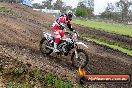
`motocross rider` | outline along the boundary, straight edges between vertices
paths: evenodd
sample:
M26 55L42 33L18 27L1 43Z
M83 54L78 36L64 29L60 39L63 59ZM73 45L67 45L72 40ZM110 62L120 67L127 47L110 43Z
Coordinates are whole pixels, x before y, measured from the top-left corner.
M64 31L66 25L70 30L71 31L75 32L76 31L72 28L71 24L72 16L73 15L72 12L67 12L66 14L62 15L55 21L54 22L52 26L53 28L52 29L54 33L55 39L54 45L54 49L53 52L59 52L58 48L57 50L57 45L60 41L63 36L64 38L65 29Z

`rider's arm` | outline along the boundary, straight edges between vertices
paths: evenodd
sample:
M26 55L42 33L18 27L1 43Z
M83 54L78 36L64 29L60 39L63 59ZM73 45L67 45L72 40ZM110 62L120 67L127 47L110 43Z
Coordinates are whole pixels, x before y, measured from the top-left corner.
M73 29L71 24L69 20L67 23L67 27L71 30L69 31L74 31L72 32L76 31Z
M60 28L61 29L63 30L65 28L66 20L66 19L62 14L56 21L58 25Z

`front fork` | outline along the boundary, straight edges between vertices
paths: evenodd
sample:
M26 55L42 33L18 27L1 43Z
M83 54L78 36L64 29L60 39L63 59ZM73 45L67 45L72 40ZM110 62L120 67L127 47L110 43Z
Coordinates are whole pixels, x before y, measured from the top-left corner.
M78 56L78 52L77 51L78 47L75 43L75 58L76 58L80 57Z

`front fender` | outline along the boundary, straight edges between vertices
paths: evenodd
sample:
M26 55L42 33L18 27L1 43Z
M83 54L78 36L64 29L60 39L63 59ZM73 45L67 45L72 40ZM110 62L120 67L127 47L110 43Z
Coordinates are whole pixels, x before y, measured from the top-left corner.
M88 46L82 42L76 42L77 45L82 45L86 48L88 48Z
M43 38L44 36L47 40L48 36L50 39L52 35L48 33L44 32L43 33Z

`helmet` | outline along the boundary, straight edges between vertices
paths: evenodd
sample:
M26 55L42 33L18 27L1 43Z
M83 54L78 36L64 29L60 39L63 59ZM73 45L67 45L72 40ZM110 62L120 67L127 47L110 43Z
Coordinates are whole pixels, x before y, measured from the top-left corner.
M71 12L73 11L68 11L67 14L67 18L68 20L72 20L73 13Z

